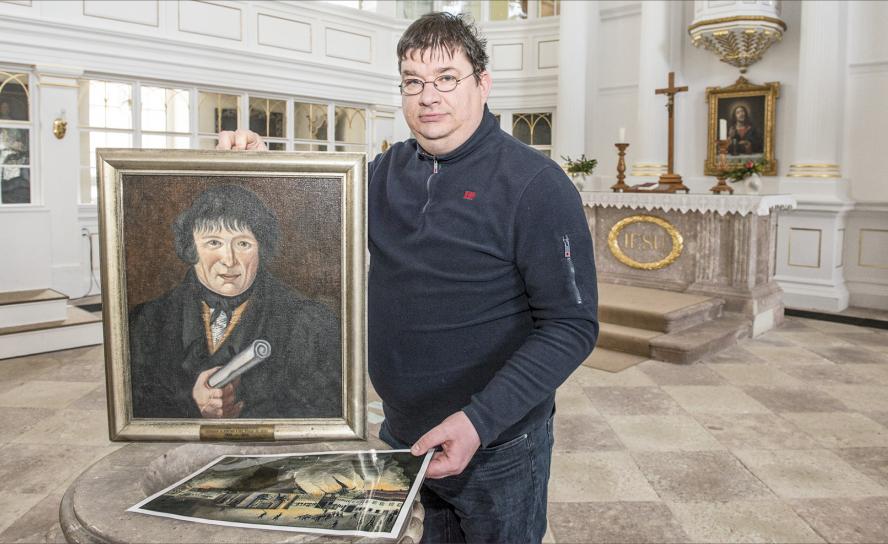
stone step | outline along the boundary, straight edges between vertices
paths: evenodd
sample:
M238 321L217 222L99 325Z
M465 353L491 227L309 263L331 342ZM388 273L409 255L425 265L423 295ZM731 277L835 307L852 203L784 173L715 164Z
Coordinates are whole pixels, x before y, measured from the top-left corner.
M682 330L717 318L722 315L724 303L722 299L661 290L614 284L601 283L599 287L599 317L601 321L618 325L667 333Z
M650 340L650 354L651 358L663 361L677 363L691 363L708 355L716 353L737 343L739 339L749 337L751 333L751 325L748 320L737 314L728 313L719 318L681 331L659 336Z
M35 324L46 322L62 321L66 319L67 297L63 294L50 289L29 290L0 293L0 329L4 328Z
M598 348L603 348L646 357L650 356L650 344L652 339L663 335L663 332L631 327L605 322L601 322L599 335L597 345Z
M8 358L99 344L103 342L102 321L100 317L75 307L66 307L66 319L34 324L22 325L0 328L0 359Z

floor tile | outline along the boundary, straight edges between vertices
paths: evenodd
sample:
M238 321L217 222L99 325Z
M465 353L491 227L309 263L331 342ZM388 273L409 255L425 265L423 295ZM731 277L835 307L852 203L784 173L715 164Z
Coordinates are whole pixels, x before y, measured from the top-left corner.
M638 366L639 370L648 376L658 385L720 385L725 383L724 378L703 364L676 364L657 361L648 361Z
M633 452L632 456L657 493L663 500L677 502L718 501L731 501L773 498L773 494L732 455L724 451L703 452Z
M722 444L731 450L744 449L816 449L822 447L820 443L794 425L779 416L772 414L730 414L726 415L708 414L695 414L694 417Z
M840 386L821 386L821 390L836 398L850 409L862 412L888 412L888 386L844 385Z
M652 386L656 385L648 376L640 371L637 366L631 367L616 373L581 366L575 371L567 381L585 387L621 387L644 386Z
M716 354L705 357L702 362L709 364L765 364L766 360L762 358L741 346L733 346Z
M847 411L848 409L843 403L825 392L810 388L762 387L743 387L744 392L775 413L792 412L824 412Z
M888 448L847 448L832 450L851 466L888 490Z
M576 386L570 386L566 384L558 388L556 392L556 410L558 415L567 414L572 414L598 416L598 412L583 388Z
M743 450L734 452L747 468L751 471L775 493L782 498L823 498L875 496L888 495L887 490L853 468L834 453L827 450Z
M11 492L4 490L0 495L0 533L15 522L15 521L43 499L46 494L36 493L27 493Z
M839 413L785 413L781 415L825 446L829 448L864 447L888 447L888 430L878 423L859 413L847 412Z
M848 324L822 320L808 319L802 318L801 321L806 326L831 335L835 334L860 332L861 327Z
M30 408L0 407L0 444L8 442L12 440L21 434L28 431L41 421L53 415L57 411L50 409Z
M0 394L0 406L13 407L56 408L62 408L87 394L96 387L96 383L41 381L29 381L17 387Z
M677 402L658 387L600 387L598 388L584 388L585 393L599 412L603 415L637 415L652 414L663 415L684 413Z
M689 416L668 416L642 415L640 416L606 416L607 421L621 441L629 450L644 451L681 451L720 450L725 448L710 433L693 418Z
M836 334L829 334L809 328L803 331L789 331L781 333L781 337L801 347L820 346L851 346L853 344Z
M873 382L865 376L860 374L858 369L863 365L837 365L832 363L827 365L787 366L781 366L779 370L811 385L867 385Z
M717 502L694 503L669 503L668 505L686 533L696 542L707 543L817 543L824 542L789 506L777 500Z
M792 347L783 347L760 344L749 344L745 348L770 364L787 365L802 365L831 364L829 360L800 346Z
M855 345L862 346L873 351L888 355L888 334L883 332L873 333L862 333L857 332L853 333L843 333L836 336Z
M834 499L800 500L792 501L791 505L798 514L829 542L869 544L888 541L888 498L864 498L860 499Z
M11 544L62 544L66 543L59 521L59 507L62 495L53 494L44 498L13 523L4 531L0 532L0 542Z
M57 412L52 416L41 421L26 432L19 435L13 442L17 444L58 444L92 446L110 446L107 411L63 409Z
M735 386L664 386L662 389L687 411L693 413L770 413L767 408Z
M550 527L557 543L611 543L615 544L632 543L685 543L689 541L689 537L683 530L666 505L658 502L604 502L600 503L557 503L550 506L548 514Z
M10 444L0 448L0 479L3 483L4 492L34 494L45 494L55 491L67 482L72 480L94 462L117 448L67 445L59 448L49 448L44 445L34 444Z
M69 405L68 408L82 410L107 410L107 394L105 384L95 386L93 390ZM370 394L370 389L368 386L368 399Z
M814 346L807 349L837 364L867 364L888 365L888 356L866 348L857 346L824 346L822 347Z
M802 381L770 365L736 364L714 364L709 367L724 378L728 384L740 386L772 386L795 387L803 385Z
M598 451L621 450L626 449L609 425L600 416L596 417L579 414L564 414L559 411L555 417L555 450L566 452Z
M565 502L657 501L657 495L627 452L568 453L554 452L549 489L549 501L553 503ZM556 530L556 539L559 538Z
M104 364L100 361L77 359L71 359L63 362L56 368L48 369L36 375L34 379L52 381L92 382L96 383L105 381L105 373Z

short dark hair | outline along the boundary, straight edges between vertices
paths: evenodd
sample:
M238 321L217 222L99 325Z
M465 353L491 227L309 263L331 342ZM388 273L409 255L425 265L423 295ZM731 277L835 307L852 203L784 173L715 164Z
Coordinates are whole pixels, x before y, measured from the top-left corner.
M180 259L189 264L196 264L198 258L193 236L196 231L225 229L234 230L250 230L259 242L260 262L266 266L274 256L279 235L278 221L273 212L251 191L242 187L233 185L225 185L208 189L196 197L191 206L177 217L172 226L174 236L176 253Z
M465 14L455 15L444 12L434 12L422 16L410 25L399 40L397 47L398 67L400 72L402 61L406 59L409 52L415 51L421 54L426 52L445 51L452 57L460 50L464 51L472 66L476 81L480 82L480 74L486 70L488 56L485 49L486 39L482 38L471 17Z

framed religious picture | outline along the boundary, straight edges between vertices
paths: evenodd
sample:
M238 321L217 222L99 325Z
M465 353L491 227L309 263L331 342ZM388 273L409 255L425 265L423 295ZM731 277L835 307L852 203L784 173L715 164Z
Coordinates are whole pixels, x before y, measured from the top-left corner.
M365 250L366 246L365 155L356 153L286 153L214 151L99 149L97 153L102 261L102 290L110 436L114 440L215 440L352 439L365 437Z
M775 137L776 103L779 94L780 82L771 82L760 85L753 84L741 76L733 85L725 87L707 87L706 95L709 107L708 124L707 151L704 169L706 175L716 175L720 172L717 167L717 147L720 125L726 127L725 139L729 142L726 159L728 168L750 161L763 163L763 175L777 175L777 160L775 156Z

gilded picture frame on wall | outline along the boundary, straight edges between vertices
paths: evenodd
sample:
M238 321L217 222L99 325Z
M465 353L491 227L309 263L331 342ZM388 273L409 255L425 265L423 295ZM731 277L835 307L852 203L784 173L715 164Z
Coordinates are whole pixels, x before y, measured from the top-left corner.
M707 87L708 114L707 153L704 168L705 175L719 175L718 158L719 121L724 120L727 127L728 150L727 155L727 169L750 161L763 162L762 175L771 176L777 175L777 162L775 151L776 100L779 96L780 82L769 82L762 85L753 84L741 76L734 84L726 87Z
M309 440L365 439L366 435L366 205L365 192L366 156L361 153L261 152L101 149L97 151L104 335L110 438L116 440Z

